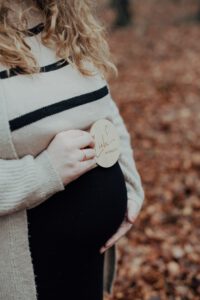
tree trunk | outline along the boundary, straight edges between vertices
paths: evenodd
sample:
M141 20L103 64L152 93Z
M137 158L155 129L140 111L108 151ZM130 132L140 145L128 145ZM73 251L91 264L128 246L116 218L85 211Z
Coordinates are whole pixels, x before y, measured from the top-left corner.
M114 6L117 12L117 18L114 25L122 27L131 24L132 20L132 15L130 9L130 1L128 0L112 0L112 6Z
M198 0L198 9L196 17L196 18L200 23L200 1Z

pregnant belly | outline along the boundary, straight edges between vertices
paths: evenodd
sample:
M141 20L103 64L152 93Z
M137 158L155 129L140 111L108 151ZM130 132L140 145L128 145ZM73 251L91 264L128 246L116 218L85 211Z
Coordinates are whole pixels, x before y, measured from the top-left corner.
M29 230L30 245L39 247L45 245L46 248L53 243L64 246L65 244L73 246L77 245L89 247L94 246L100 247L117 229L123 220L127 205L127 192L123 173L118 162L110 168L97 167L84 174L66 186L64 190L57 193L43 203L27 211Z

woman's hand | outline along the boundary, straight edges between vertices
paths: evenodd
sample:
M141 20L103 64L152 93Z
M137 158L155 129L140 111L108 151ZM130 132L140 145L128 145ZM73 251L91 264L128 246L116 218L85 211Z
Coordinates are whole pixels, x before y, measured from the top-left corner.
M95 141L92 136L89 132L77 129L73 129L65 131L59 132L54 138L48 146L47 151L55 168L56 168L62 180L64 185L66 185L97 166L95 158Z
M116 242L130 230L134 223L136 219L138 214L138 210L136 206L136 203L132 200L128 200L128 202L127 211L124 219L117 231L105 244L105 245L101 247L100 252L101 254L105 252L108 248L112 247Z

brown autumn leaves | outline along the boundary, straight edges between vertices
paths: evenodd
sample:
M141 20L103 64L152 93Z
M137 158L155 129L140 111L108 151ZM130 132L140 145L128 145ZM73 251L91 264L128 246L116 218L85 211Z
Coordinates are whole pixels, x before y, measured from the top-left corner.
M112 300L195 300L200 299L200 23L195 22L192 17L197 10L197 1L176 1L136 0L135 5L135 25L131 27L110 31L110 45L116 62L119 68L119 78L111 80L111 90L114 98L118 104L122 115L131 134L137 166L141 175L146 195L145 204L132 230L118 242L120 248L119 267ZM109 27L115 15L110 9L106 8L103 14Z

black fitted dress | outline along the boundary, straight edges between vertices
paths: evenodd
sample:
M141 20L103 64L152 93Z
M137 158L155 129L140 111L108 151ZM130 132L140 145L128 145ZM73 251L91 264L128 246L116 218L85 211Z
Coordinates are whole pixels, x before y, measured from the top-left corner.
M38 295L38 300L103 300L103 268L104 256L98 252L100 248L117 230L124 218L127 206L127 192L124 177L118 161L111 168L103 168L99 166L87 172L66 186L64 190L54 195L43 203L31 209L27 210L30 248L32 255Z

